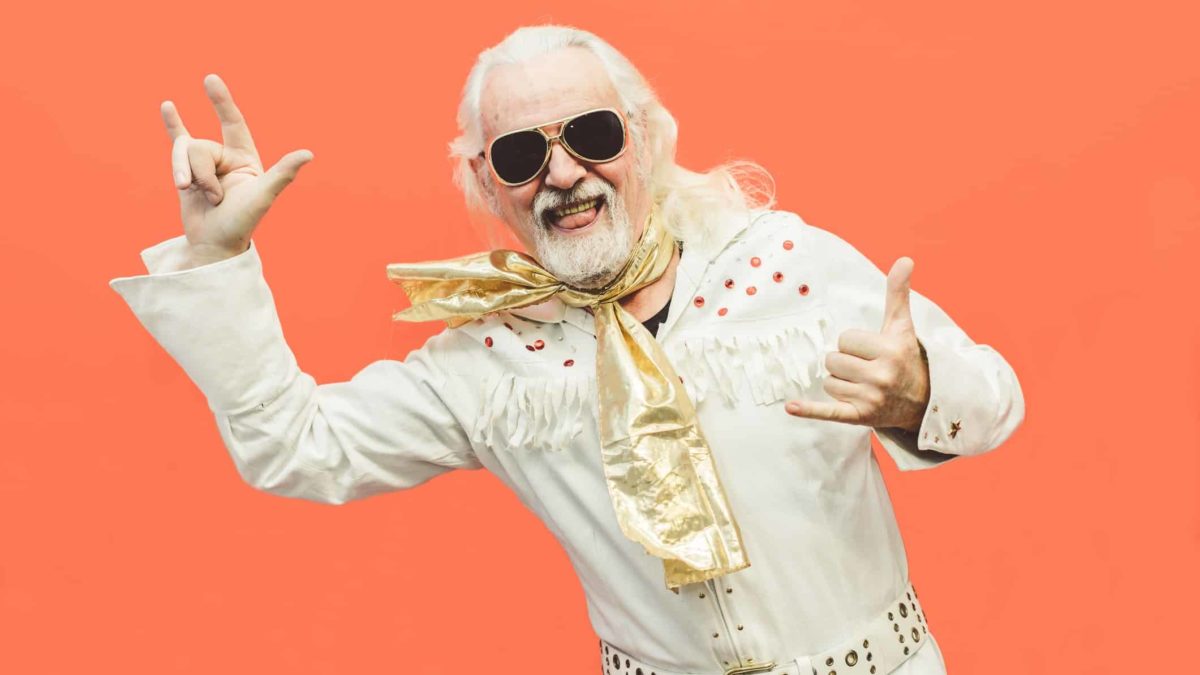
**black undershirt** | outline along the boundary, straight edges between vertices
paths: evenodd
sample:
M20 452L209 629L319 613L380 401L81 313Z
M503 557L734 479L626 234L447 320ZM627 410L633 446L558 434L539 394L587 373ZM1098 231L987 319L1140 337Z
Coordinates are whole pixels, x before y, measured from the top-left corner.
M667 318L671 302L669 297L666 304L658 313L642 323L651 333L653 335L657 336L657 331L659 327Z
M667 303L660 311L643 323L643 324L651 333L657 337L657 331L660 326L667 318L672 298L668 297ZM683 248L683 241L676 241L677 248L682 252Z
M657 331L660 326L667 318L672 298L668 297L667 303L660 311L643 323L643 324L651 333L657 337ZM677 248L682 252L683 248L683 241L676 241Z

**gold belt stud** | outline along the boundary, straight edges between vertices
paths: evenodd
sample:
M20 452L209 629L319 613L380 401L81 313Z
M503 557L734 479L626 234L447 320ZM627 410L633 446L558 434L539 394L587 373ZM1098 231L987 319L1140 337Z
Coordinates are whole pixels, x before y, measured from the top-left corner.
M756 673L770 671L775 667L775 661L771 661L753 665L737 666L724 670L724 675L744 675L750 673Z

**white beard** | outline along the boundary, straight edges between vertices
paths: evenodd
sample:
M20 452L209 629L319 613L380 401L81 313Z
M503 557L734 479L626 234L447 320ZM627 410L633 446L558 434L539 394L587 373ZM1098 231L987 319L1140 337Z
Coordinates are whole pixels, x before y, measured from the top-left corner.
M535 255L541 264L559 280L573 287L588 289L601 288L616 278L626 263L633 246L633 229L626 205L614 188L607 181L597 180L581 184L569 192L541 192L535 197L531 217ZM562 235L546 224L542 215L557 207L575 201L580 201L601 195L605 198L603 213L589 228L589 233L578 235Z

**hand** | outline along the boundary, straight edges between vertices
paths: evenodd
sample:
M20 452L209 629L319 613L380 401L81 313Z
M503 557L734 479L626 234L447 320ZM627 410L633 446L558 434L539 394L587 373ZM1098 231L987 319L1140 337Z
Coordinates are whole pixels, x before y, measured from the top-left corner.
M215 73L204 77L205 90L215 109L221 124L223 144L210 140L191 138L171 100L162 102L160 111L173 144L171 158L175 184L179 195L184 230L194 262L231 257L247 249L252 233L277 196L295 177L300 167L314 158L309 150L296 150L284 156L265 172L246 123L222 80Z
M825 378L823 388L835 401L791 401L784 407L788 413L795 416L872 426L877 428L896 427L911 431L919 430L929 399L929 374L922 347L915 334L909 302L911 274L914 264L910 258L902 257L895 262L888 275L883 324L880 333L855 329L846 330L839 335L838 351L826 354L825 364L830 376Z

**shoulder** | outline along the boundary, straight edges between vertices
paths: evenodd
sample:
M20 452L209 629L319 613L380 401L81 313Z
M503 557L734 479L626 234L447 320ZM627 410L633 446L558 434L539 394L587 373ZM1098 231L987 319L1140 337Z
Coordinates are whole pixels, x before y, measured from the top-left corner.
M830 266L837 268L847 263L860 264L867 259L856 247L836 232L812 223L795 212L776 209L759 209L751 212L750 224L730 241L720 255L752 250L764 252L772 258L778 253L777 249L799 254L816 267ZM760 256L764 262L768 259Z
M711 260L715 267L750 264L755 267L780 261L785 258L793 259L807 248L812 227L794 212L770 209L755 209L750 212L748 221L744 227L727 241Z
M764 244L778 238L780 242L788 241L787 250L794 250L802 241L811 227L797 214L790 211L774 209L752 209L737 231L724 240L724 244L712 258L716 259L726 257L735 251Z
M743 322L772 322L784 317L837 309L836 305L845 301L846 294L862 287L874 288L880 277L878 269L860 252L835 233L809 223L796 212L774 209L753 210L745 227L729 241L696 277L697 308L712 306L720 323L739 331L750 330Z

